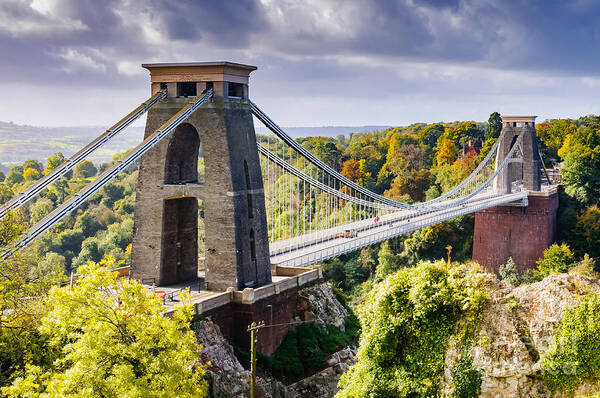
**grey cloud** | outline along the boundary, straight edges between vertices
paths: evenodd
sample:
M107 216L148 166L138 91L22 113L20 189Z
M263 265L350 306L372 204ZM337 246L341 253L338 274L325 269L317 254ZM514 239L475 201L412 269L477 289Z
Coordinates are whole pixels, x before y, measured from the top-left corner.
M479 69L536 74L597 77L600 73L600 29L597 18L600 13L600 2L583 0L569 2L542 0L352 0L275 0L263 3L258 0L58 0L56 12L59 18L80 22L86 29L69 29L30 7L27 1L1 0L0 17L5 14L13 24L24 21L46 27L44 34L6 29L6 20L0 19L0 47L3 57L0 67L2 83L18 82L22 84L101 88L121 94L129 88L146 87L148 75L128 76L119 74L118 65L122 60L129 63L227 59L259 65L252 78L252 93L262 97L328 98L338 96L360 101L372 98L418 95L423 92L435 97L439 87L457 96L482 95L483 91L503 90L505 86L484 82L492 73L478 73ZM70 49L105 67L99 68L70 68L69 60L59 56ZM447 67L456 67L464 76L449 73Z
M215 44L231 48L237 48L246 47L249 43L249 33L263 30L266 23L263 16L264 12L261 3L257 0L221 0L217 2L186 0L174 2L167 0L158 0L153 3L153 11L156 17L164 22L167 28L168 38L186 41L206 40Z

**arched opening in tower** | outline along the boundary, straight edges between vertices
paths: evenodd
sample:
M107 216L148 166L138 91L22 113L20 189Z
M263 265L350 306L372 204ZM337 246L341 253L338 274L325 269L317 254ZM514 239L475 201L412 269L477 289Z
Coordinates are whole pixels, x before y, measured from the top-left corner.
M258 270L256 254L256 249L255 234L253 229L250 229L249 239L250 241L251 258L252 270L254 273L254 280L248 282L248 285L254 285L258 280Z
M166 158L164 184L176 184L195 183L202 182L199 176L204 169L203 157L199 163L199 159L202 155L200 139L198 133L194 127L187 123L182 123L174 132L169 144Z
M162 253L159 285L166 285L196 279L198 274L198 200L194 197L182 197L180 198L168 199L164 201L162 247Z
M522 181L523 177L523 156L522 151L518 147L513 154L513 159L517 160L518 159L522 160L520 162L516 161L511 162L508 166L509 168L509 173L511 185L514 182ZM518 139L518 134L515 134L512 139L509 150L507 153L508 155L515 145Z

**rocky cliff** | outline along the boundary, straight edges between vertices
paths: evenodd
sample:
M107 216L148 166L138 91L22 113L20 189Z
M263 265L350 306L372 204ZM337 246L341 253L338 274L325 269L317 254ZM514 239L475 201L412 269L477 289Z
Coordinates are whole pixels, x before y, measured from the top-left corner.
M600 294L600 284L597 280L579 275L562 274L550 276L540 282L515 288L495 281L490 288L490 300L482 315L482 320L468 353L473 359L473 368L480 370L481 378L481 390L480 397L552 397L541 377L542 368L540 359L552 344L555 327L562 320L565 309L576 305L582 296L591 293ZM446 354L445 392L450 393L452 389L452 370L465 347L455 338ZM576 396L600 390L596 385L585 384L576 391Z
M199 341L203 345L202 358L207 364L210 389L210 397L221 398L249 398L250 373L241 363L234 353L234 349L223 336L218 326L209 319L203 319L195 323L194 327ZM326 360L326 367L315 374L293 383L287 385L277 380L263 369L259 369L257 381L258 397L281 398L291 398L308 397L323 398L332 397L337 390L337 384L340 376L354 361L355 349L347 347L329 356ZM299 290L294 322L313 322L319 325L331 325L343 330L345 325L344 319L348 316L348 312L335 296L331 287L323 283Z

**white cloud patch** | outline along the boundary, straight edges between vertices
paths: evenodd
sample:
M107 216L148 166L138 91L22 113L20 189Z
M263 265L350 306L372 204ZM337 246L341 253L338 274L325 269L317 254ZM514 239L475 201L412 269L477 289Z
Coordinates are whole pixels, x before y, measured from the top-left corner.
M76 50L72 48L68 48L58 55L58 56L68 62L62 68L65 72L70 73L82 71L90 71L98 73L106 72L106 65L97 62L91 57Z
M119 61L117 64L117 69L120 74L127 76L134 76L144 74L145 70L141 66L141 62L127 61Z
M88 28L82 21L62 15L56 9L56 1L52 0L33 0L29 6L25 2L10 0L2 0L0 7L0 32L4 31L13 37L21 37L25 36L34 37L38 37L46 35L57 35L67 33L79 32L88 30ZM18 15L18 19L15 19L15 15Z

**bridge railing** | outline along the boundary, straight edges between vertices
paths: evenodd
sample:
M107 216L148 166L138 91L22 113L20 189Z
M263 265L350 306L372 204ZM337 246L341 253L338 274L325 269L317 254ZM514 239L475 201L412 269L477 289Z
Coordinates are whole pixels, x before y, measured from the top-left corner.
M414 204L406 208L398 208L372 198L374 194L368 196L345 184L345 180L339 179L327 170L315 166L313 162L295 149L299 147L306 151L301 145L292 140L295 145L287 147L288 140L271 142L269 137L266 141L268 148L260 143L257 144L261 159L261 163L269 229L269 239L275 252L293 251L303 247L330 240L337 235L351 235L359 231L375 228L376 224L364 220L381 218L393 213L402 213L402 217L409 218L424 214L450 209L484 195L490 195L493 188L493 181L511 161L520 145L523 135L522 133L506 158L494 171L495 162L494 153L504 138L502 134L492 149L474 169L466 179L446 193L432 201ZM273 123L263 115L263 119L268 123ZM269 148L276 150L280 155L275 154Z
M521 200L527 200L527 191L499 196L483 201L478 201L472 204L463 204L453 209L443 210L412 219L404 223L400 221L395 222L391 222L392 228L389 224L383 226L378 229L347 241L332 241L331 245L324 247L315 247L314 250L303 254L299 249L298 254L292 253L272 257L272 262L277 265L282 266L293 266L298 267L305 266L319 262L350 252L355 251L363 247L369 246L418 229L490 207Z

